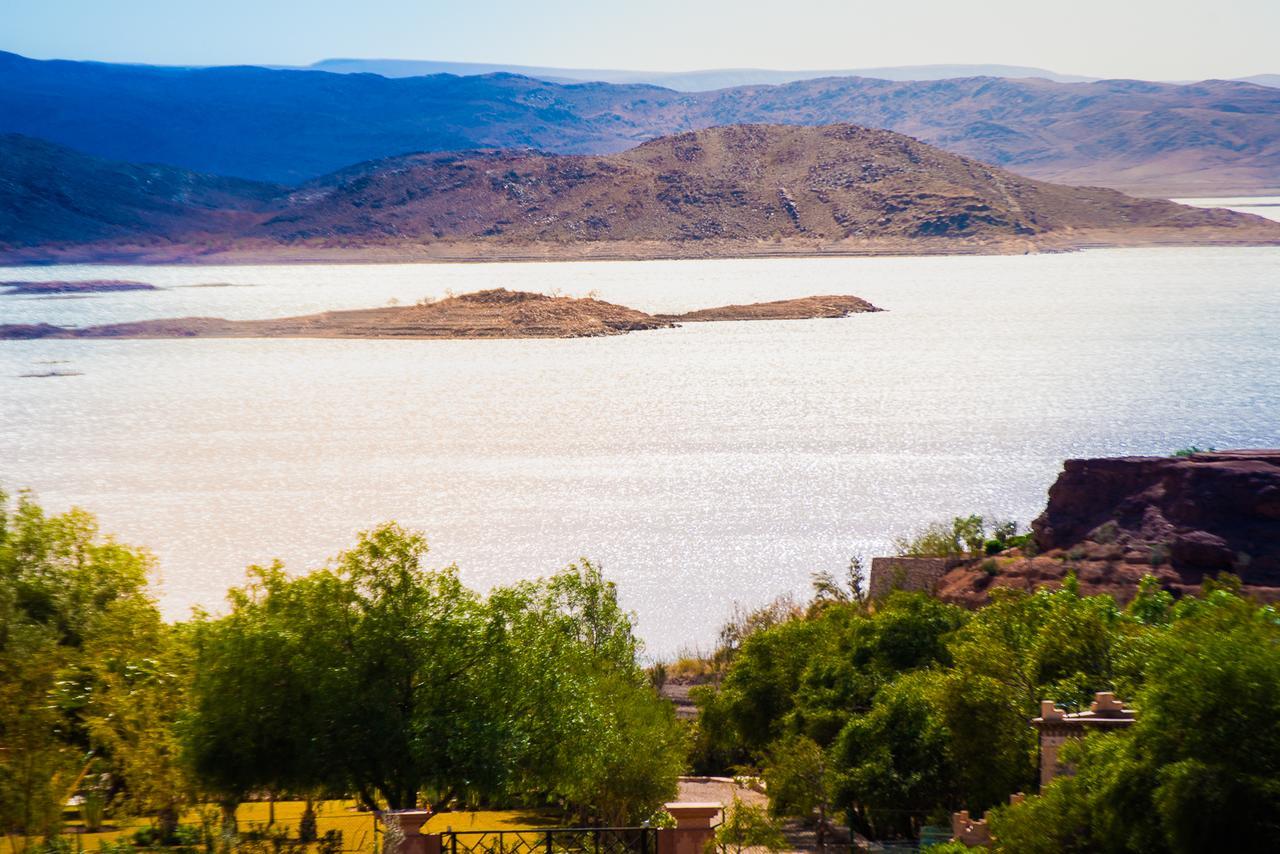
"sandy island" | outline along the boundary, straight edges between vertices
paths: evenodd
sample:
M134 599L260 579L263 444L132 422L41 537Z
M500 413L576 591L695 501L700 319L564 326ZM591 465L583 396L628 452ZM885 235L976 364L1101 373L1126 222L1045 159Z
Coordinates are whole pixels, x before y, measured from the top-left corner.
M859 297L846 295L815 296L747 305L732 305L680 314L653 314L591 298L576 298L494 289L414 305L328 312L296 317L244 321L196 317L161 319L68 329L48 324L0 324L0 339L18 340L41 339L273 338L395 338L418 339L523 338L569 338L624 334L632 331L667 328L690 322L835 318L882 310Z

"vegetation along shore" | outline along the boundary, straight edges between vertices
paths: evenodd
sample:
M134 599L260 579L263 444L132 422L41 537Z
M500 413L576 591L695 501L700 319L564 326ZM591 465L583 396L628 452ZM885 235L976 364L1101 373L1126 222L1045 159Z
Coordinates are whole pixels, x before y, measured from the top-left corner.
M790 597L734 612L712 652L646 664L632 622L599 567L585 559L547 577L476 592L463 585L456 567L428 569L426 539L391 523L372 528L322 569L295 576L279 564L252 567L222 608L171 624L160 618L148 580L155 563L147 552L100 536L93 516L81 510L51 516L27 493L0 503L0 820L19 848L55 852L70 798L82 835L139 815L153 820L133 834L141 847L208 846L265 831L235 826L239 804L295 800L302 812L270 837L282 845L318 845L317 816L337 834L333 802L371 811L420 807L436 815L480 809L532 810L543 823L611 825L658 821L682 773L760 780L769 809L732 804L719 836L725 845L787 846L779 828L809 828L821 847L839 838L912 839L958 815L980 815L986 847L1012 852L1263 850L1277 830L1280 747L1280 615L1249 592L1274 572L1276 452L1188 453L1174 457L1070 462L1033 532L968 516L901 542L902 559L981 552L996 558L986 599L948 602L930 590L870 589L857 560L844 578L817 572L808 601ZM1150 570L1109 591L1090 594L1081 581L1096 555L1063 553L1057 578L1003 575L1008 558L1057 543L1093 518L1123 547L1147 549ZM1046 779L1032 718L1082 709L1098 691L1125 698L1129 725L1072 741L1061 749L1068 771ZM1183 487L1160 511L1163 492L1150 492L1146 528L1124 528L1106 501L1077 486L1090 476L1117 484L1114 500L1154 478ZM1257 511L1246 519L1204 513L1227 484ZM1236 544L1258 536L1250 559L1178 547L1216 537ZM690 696L697 714L676 716L671 695ZM1159 556L1140 536L1162 538L1175 549Z

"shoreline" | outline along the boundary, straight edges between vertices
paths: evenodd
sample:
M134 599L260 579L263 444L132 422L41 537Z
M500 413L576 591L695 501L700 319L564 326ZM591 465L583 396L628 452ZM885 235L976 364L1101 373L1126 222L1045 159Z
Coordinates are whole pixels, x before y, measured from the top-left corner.
M601 241L576 243L486 244L480 241L454 241L415 245L246 245L194 250L188 245L98 247L94 246L0 251L0 266L24 267L43 266L239 266L305 264L510 263L596 261L698 260L734 259L982 256L1053 254L1103 248L1191 248L1280 246L1280 224L1261 219L1257 226L1238 230L1213 227L1075 230L1024 237L985 239L947 238L875 239L830 242L808 241L703 241L680 244L634 241Z

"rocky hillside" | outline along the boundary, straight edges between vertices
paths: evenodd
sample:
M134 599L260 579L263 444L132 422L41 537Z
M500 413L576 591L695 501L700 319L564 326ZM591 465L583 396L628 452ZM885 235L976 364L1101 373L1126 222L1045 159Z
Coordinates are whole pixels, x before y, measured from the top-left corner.
M230 253L259 257L318 257L337 251L409 258L464 250L471 257L575 257L584 250L612 257L767 254L794 252L1018 252L1103 243L1280 243L1280 224L1243 214L1133 198L1108 189L1067 187L1039 182L951 154L899 134L847 125L816 127L760 125L722 127L661 138L613 156L549 155L532 152L475 152L410 155L354 166L291 190L158 168L106 162L19 137L0 142L32 156L0 160L0 209L8 212L7 228L0 235L0 256L13 260L92 260L131 257L147 260L181 260Z
M164 166L123 163L87 156L63 147L27 137L12 134L0 136L0 248L117 241L139 244L198 240L201 235L235 233L257 222L269 203L281 195L281 187L236 179L216 177Z
M1280 230L1230 212L1195 209L1162 201L1133 199L1112 190L1064 187L1033 181L935 148L899 134L847 125L816 127L757 125L723 127L662 138L610 157L509 154L416 155L363 165L304 187L289 198L287 209L248 234L283 242L359 238L370 241L469 239L516 242L761 240L799 238L839 241L851 238L1026 237L1073 229L1257 227L1280 235Z
M1210 195L1273 188L1280 184L1280 90L1244 82L1212 81L1183 85L1118 80L1072 83L990 77L903 81L843 76L684 93L656 86L597 83L560 84L511 74L457 77L448 73L391 79L381 76L251 68L176 68L34 60L0 51L0 130L39 137L99 156L134 162L156 162L208 173L298 184L350 164L416 151L530 147L553 153L612 154L658 136L721 125L747 123L825 124L849 123L904 132L941 148L1044 180L1096 184L1152 194Z
M1033 557L1015 553L963 565L944 576L937 589L948 600L975 604L985 600L993 586L1030 587L1061 582L1068 571L1076 571L1083 593L1109 592L1127 601L1144 574L1153 574L1163 586L1178 593L1195 592L1205 578L1229 571L1242 578L1246 591L1270 601L1280 600L1280 449L1196 453L1186 457L1142 457L1070 460L1049 492L1048 506L1033 525L1038 553Z

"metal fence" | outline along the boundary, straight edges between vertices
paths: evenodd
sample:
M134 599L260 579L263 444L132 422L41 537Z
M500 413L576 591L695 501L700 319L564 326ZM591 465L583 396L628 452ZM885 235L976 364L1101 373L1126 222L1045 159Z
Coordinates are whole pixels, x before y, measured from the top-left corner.
M648 827L615 827L611 828L561 828L496 831L447 831L441 834L442 854L657 854L657 842L656 829Z

